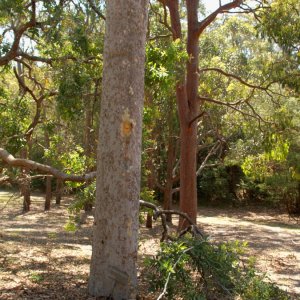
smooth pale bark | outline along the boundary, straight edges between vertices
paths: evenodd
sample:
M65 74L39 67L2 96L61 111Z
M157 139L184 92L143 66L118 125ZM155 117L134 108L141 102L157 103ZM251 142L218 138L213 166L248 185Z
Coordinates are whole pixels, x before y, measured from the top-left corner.
M185 99L176 99L181 106L180 110L186 110L185 112L181 112L180 125L181 152L180 155L180 210L185 213L187 213L195 224L197 223L197 183L196 179L197 163L197 122L190 123L200 112L200 106L198 98L198 90L199 76L197 71L199 63L199 52L198 37L196 33L195 34L198 24L198 6L199 0L191 0L187 2L188 25L187 44L187 52L190 58L187 63L186 72L185 94L186 103L183 105L181 101ZM180 227L184 227L189 224L181 217L180 223ZM180 97L180 93L176 95Z
M218 15L237 7L244 1L242 0L234 0L223 5L220 2L220 6L203 20L199 22L199 0L190 0L185 2L187 16L187 38L186 49L190 59L186 63L186 77L177 83L176 90L178 112L180 123L180 210L188 214L194 223L196 223L197 213L197 190L196 179L197 161L196 157L197 149L197 121L200 116L201 107L198 94L199 76L198 68L199 64L199 39L204 30L215 20ZM179 5L180 0L158 0L169 8L173 39L182 39L181 25ZM184 227L188 224L182 217L178 227Z
M89 292L94 296L111 297L115 300L122 299L136 299L137 285L137 275L138 219L140 183L142 116L144 92L144 73L145 43L147 19L147 0L108 0L107 7L106 34L105 38L103 80L100 120L100 130L97 167L97 185L91 268L89 283Z

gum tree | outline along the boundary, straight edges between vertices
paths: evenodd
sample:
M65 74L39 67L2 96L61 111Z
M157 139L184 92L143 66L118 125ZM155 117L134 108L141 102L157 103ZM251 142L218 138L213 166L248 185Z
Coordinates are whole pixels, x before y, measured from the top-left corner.
M180 124L180 210L188 214L196 223L197 211L197 186L196 182L197 162L196 156L197 152L197 120L202 116L201 107L203 100L198 93L199 79L199 38L207 27L215 20L218 15L240 6L244 2L240 0L236 0L226 4L222 5L215 11L202 20L199 20L199 0L191 0L185 2L185 6L187 17L187 27L186 48L189 58L186 65L186 74L184 78L177 82L176 89L176 93L178 112ZM183 23L181 18L180 5L179 0L160 0L165 10L165 15L169 10L171 25L167 27L170 29L174 40L184 40L183 29Z
M104 52L103 84L100 120L100 128L98 154L97 183L93 247L89 285L89 292L94 296L111 297L115 299L135 299L137 284L137 271L136 267L137 259L138 218L140 183L142 116L144 92L144 69L147 16L147 0L112 0L107 2L106 30Z

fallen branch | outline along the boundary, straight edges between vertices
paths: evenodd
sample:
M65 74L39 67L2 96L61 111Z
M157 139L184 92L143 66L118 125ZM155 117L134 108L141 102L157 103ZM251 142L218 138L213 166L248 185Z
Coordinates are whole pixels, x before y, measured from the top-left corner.
M145 200L139 200L140 204L140 206L143 206L151 209L154 211L153 218L155 220L156 220L160 217L161 217L163 229L164 229L162 235L161 241L168 240L175 240L175 238L169 235L169 228L166 222L166 215L176 215L180 216L186 220L190 225L182 231L180 232L179 233L178 237L181 237L188 232L190 232L195 236L202 238L201 239L205 238L204 234L191 219L187 214L179 211L173 210L162 210L157 206L152 203L144 201Z
M48 165L42 164L31 160L25 159L16 158L4 149L0 147L0 159L9 165L13 167L23 168L27 170L29 170L40 171L40 172L53 175L55 177L64 181L83 182L89 181L95 178L96 176L96 172L92 172L85 174L81 175L67 174L63 172Z
M167 288L170 278L173 273L174 272L169 272L167 278L166 282L165 283L164 288L162 292L157 299L158 300L162 299L163 297L166 293L167 292ZM172 270L176 270L175 269L177 265L180 261L183 255L187 253L189 251L193 249L193 247L191 247L186 249L181 253L181 254L175 263L172 267Z
M166 215L164 214L162 215L161 216L162 225L163 227L163 231L161 241L162 241L169 239L173 240L172 239L169 235L169 228L166 221ZM155 212L154 215L154 217L156 213L159 212L159 208L155 205L149 202L147 202L143 200L139 200L140 206L146 207L151 209ZM157 218L158 217L154 218L156 220Z

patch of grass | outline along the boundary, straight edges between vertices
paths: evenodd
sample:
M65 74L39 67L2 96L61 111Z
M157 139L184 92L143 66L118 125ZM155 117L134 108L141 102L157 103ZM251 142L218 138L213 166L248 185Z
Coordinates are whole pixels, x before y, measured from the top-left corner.
M69 218L68 222L64 225L64 229L68 232L76 232L77 230L78 229L76 224L74 218L70 217Z
M8 234L9 237L21 237L22 235L22 233L21 235L19 231L10 231Z
M48 234L48 238L52 239L56 239L57 237L57 233L55 232L49 232Z
M42 274L35 272L31 272L29 278L32 282L36 283L40 283L40 282L44 281L44 278Z

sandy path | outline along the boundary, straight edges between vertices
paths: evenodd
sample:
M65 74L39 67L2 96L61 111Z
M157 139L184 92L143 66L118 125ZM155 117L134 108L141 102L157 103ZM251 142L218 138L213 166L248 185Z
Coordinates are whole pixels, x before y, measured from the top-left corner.
M278 284L284 289L290 292L300 294L300 226L297 226L296 222L289 220L286 215L275 215L274 212L248 212L226 211L207 209L202 213L198 219L208 233L209 232L215 240L231 240L236 239L248 242L250 253L256 257L259 268L262 272L267 272L270 278Z

